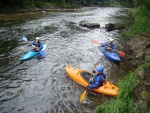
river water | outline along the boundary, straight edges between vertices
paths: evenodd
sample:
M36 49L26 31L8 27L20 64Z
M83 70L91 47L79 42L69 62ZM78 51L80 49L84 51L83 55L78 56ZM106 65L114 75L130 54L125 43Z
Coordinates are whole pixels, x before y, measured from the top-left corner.
M130 68L129 63L125 63L125 60L122 65L112 62L106 58L104 56L98 49L98 45L90 41L93 39L97 40L101 43L107 41L111 38L115 39L115 43L119 49L123 50L122 44L119 43L120 37L121 37L118 31L107 32L103 27L110 22L113 23L117 23L122 24L123 22L126 28L133 22L126 12L126 9L120 8L107 8L87 8L86 10L75 12L49 12L45 14L41 13L33 13L13 14L1 15L0 18L0 87L0 112L3 113L61 113L93 113L96 105L102 103L107 100L109 101L111 97L99 94L93 93L88 94L87 100L83 103L79 103L79 98L84 88L80 86L70 79L67 75L65 70L65 66L68 65L89 71L92 71L96 62L105 67L104 73L108 76L108 80L115 84L116 84L120 77L121 78L123 73ZM26 36L30 40L34 40L36 36L40 36L42 42L49 45L45 51L46 57L43 61L39 61L38 57L22 62L19 61L19 58L26 52L33 48L22 42L21 37ZM84 28L79 26L79 21L85 20L91 23L99 23L101 27L97 29L92 29Z

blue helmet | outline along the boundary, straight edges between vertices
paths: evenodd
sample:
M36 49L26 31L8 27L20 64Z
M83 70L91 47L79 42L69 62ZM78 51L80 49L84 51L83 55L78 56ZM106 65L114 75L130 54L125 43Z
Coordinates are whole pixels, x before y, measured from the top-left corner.
M102 72L103 73L104 68L100 66L97 66L96 69L97 72Z

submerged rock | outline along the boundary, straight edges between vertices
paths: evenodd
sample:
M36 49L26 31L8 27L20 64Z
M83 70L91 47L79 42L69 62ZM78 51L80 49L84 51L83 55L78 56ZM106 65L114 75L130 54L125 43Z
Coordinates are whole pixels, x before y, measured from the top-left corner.
M109 31L115 30L115 25L111 23L109 23L105 25L105 30L106 28L108 32Z
M115 30L121 30L125 29L125 26L121 25L117 25L115 28Z
M90 23L86 21L81 21L79 24L79 26L90 28L99 28L100 26L100 24L96 23Z

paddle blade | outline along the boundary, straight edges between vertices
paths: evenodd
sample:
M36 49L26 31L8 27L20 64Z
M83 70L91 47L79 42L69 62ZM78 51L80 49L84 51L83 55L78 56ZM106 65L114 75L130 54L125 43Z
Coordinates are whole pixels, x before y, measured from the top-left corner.
M41 50L40 52L39 50L40 55L43 57L47 56L46 55L45 52Z
M125 56L125 52L121 51L118 51L119 55L123 57Z
M27 42L28 42L28 39L26 37L22 37L22 41Z
M92 43L93 42L97 44L101 44L96 40L92 39Z
M84 99L85 101L86 96L86 90L83 92L82 93L80 97L80 101L81 103Z

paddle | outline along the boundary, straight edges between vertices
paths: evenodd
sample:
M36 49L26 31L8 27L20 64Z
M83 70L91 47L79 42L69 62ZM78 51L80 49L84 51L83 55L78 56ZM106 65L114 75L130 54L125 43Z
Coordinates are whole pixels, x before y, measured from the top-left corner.
M88 88L86 88L86 90L82 92L81 96L80 97L80 102L83 102L84 99L85 101L86 95ZM90 80L89 78L88 87L91 80L92 80L93 76L91 76Z
M83 91L80 97L80 102L83 102L84 99L85 101L87 90L86 90L84 91Z
M46 55L44 51L40 50L39 52L42 57L45 57ZM27 38L24 36L22 37L22 41L27 42L29 42ZM33 48L34 47L35 49L35 46L31 44Z
M22 38L22 41L27 42L28 42L28 40L24 35Z
M80 100L79 98L80 102L83 102L85 100L87 91L88 89L86 87L86 90L82 92L81 96L80 94ZM89 80L88 85L88 87L90 82L93 78L93 75L92 75ZM95 69L98 62L94 65L94 67Z
M120 56L124 57L125 56L125 52L121 51L116 51ZM92 43L93 42L97 44L101 44L96 40L92 39Z

